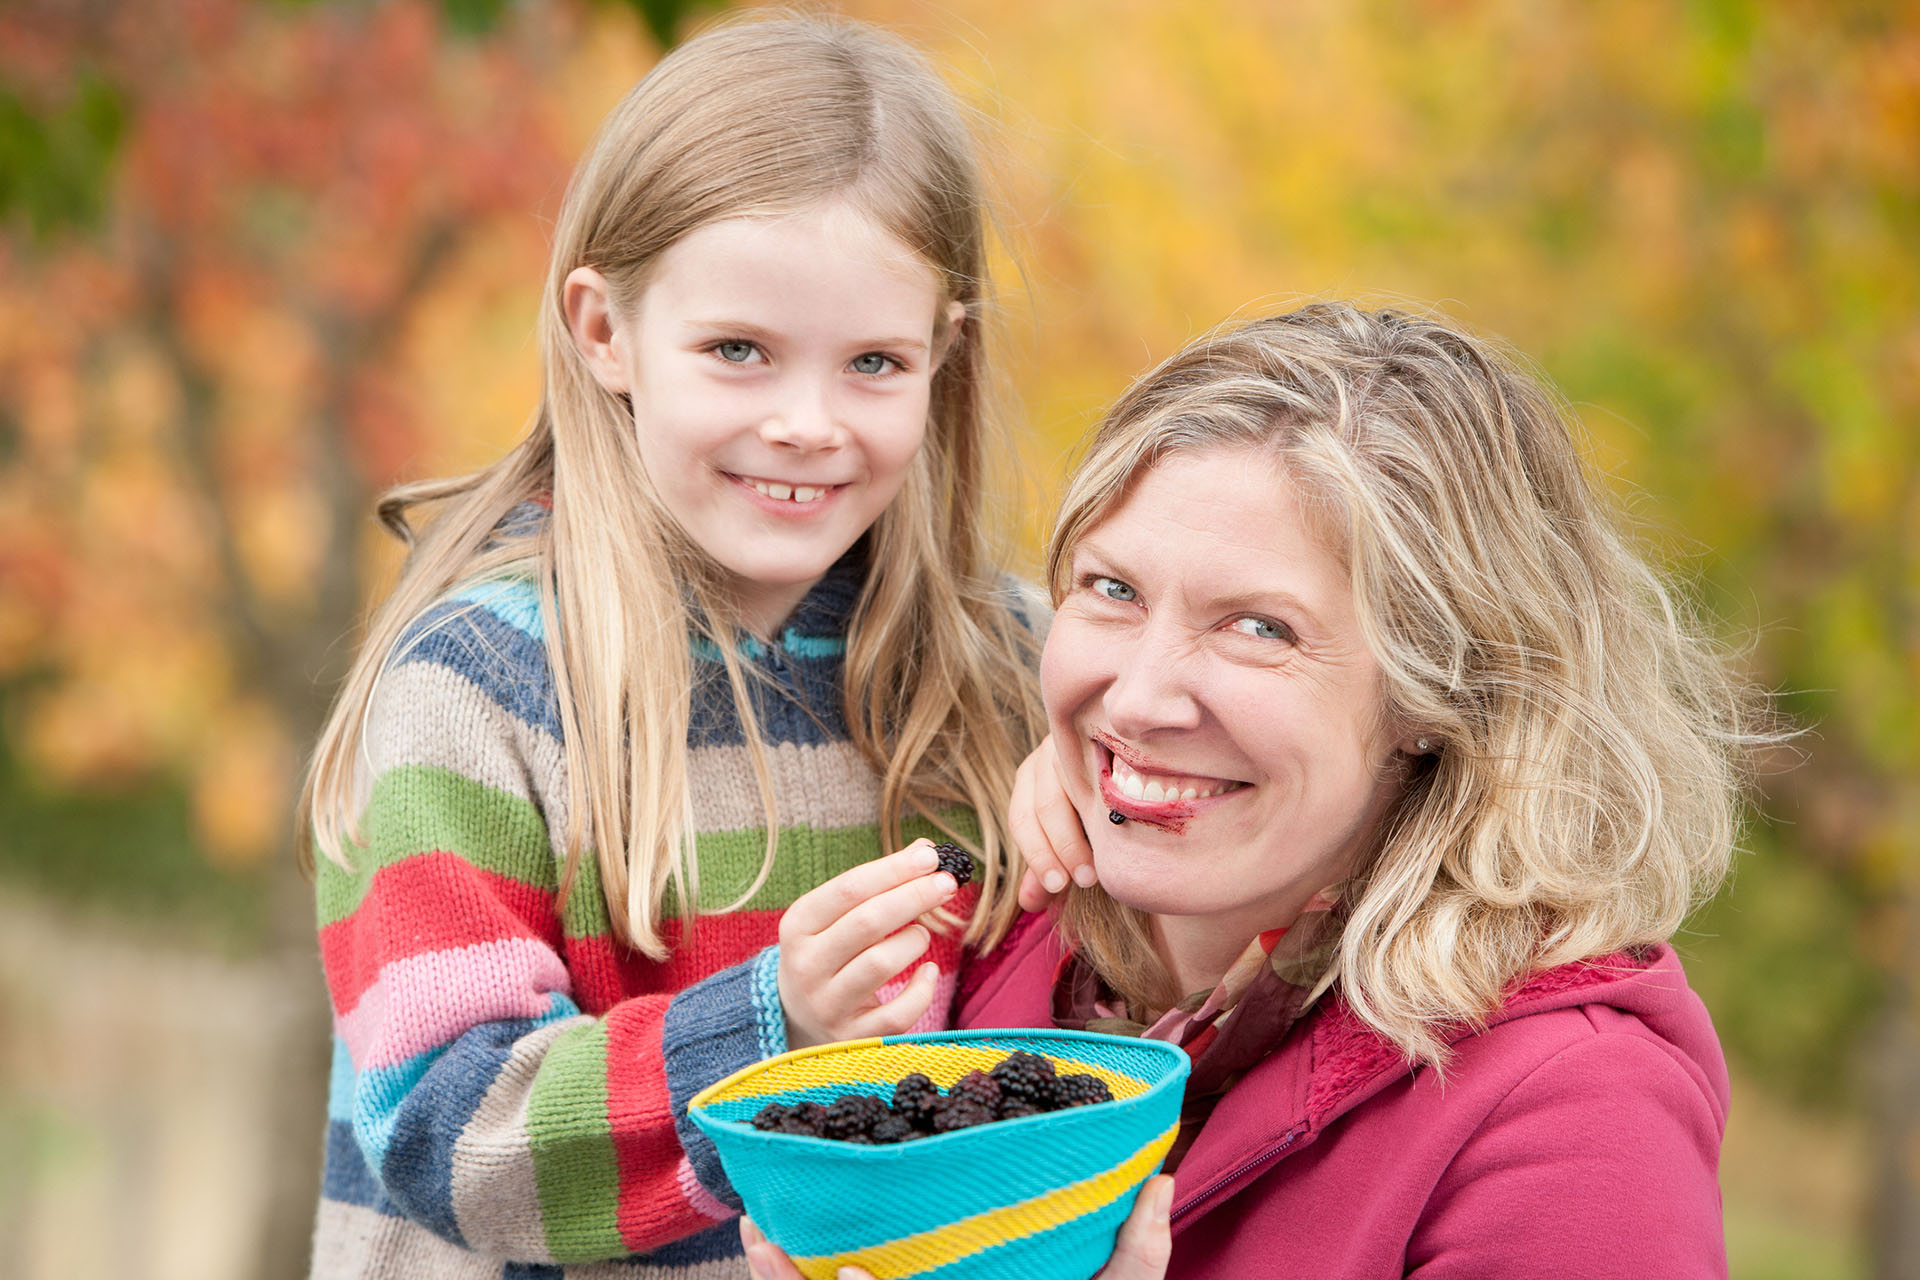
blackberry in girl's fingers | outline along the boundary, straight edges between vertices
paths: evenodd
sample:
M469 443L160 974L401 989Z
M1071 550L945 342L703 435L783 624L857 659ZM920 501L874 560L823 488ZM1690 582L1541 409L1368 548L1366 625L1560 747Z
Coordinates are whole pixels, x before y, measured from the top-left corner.
M948 842L942 842L934 845L938 861L937 870L946 872L953 876L958 886L964 886L970 882L973 874L973 863L971 857L958 845Z

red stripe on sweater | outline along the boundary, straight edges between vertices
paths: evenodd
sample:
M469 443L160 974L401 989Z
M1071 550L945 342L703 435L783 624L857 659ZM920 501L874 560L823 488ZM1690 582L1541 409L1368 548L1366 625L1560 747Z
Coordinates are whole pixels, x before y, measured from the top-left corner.
M617 1223L627 1249L643 1253L711 1223L693 1210L679 1188L677 1173L683 1151L675 1138L662 1049L662 1025L667 999L633 1000L613 1010L606 1018L607 1107L618 1170Z
M585 1012L601 1014L635 992L677 992L719 971L752 957L778 939L779 910L740 912L702 917L686 940L679 921L663 921L662 938L672 950L666 961L653 961L601 934L566 939L567 964L575 979L575 998Z
M515 937L532 937L557 946L561 926L550 892L478 868L453 853L432 851L376 870L366 896L352 914L319 930L320 950L335 1011L350 1011L377 978L382 966L396 959Z

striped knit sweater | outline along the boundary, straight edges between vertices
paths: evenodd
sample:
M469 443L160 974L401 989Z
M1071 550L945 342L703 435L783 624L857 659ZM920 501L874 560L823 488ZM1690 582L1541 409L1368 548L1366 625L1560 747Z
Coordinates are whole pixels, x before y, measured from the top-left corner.
M563 905L557 893L567 819L567 785L555 694L532 585L508 580L468 589L428 611L398 648L370 707L368 794L351 872L321 858L317 889L321 952L334 1013L335 1041L325 1179L312 1268L317 1277L730 1277L746 1275L733 1217L739 1207L709 1144L684 1118L687 1098L723 1075L786 1048L775 977L778 916L800 893L880 853L877 778L848 740L841 698L845 632L859 573L843 561L807 596L778 643L748 650L773 680L755 695L783 822L773 874L740 912L702 916L688 932L684 905L670 897L664 929L677 944L668 960L656 963L614 943L592 854ZM765 822L741 727L715 653L695 649L697 679L689 746L701 908L729 904L749 885L764 855ZM955 939L935 938L943 985L921 1029L946 1025L959 956ZM971 835L972 813L946 815ZM934 832L912 822L906 837Z

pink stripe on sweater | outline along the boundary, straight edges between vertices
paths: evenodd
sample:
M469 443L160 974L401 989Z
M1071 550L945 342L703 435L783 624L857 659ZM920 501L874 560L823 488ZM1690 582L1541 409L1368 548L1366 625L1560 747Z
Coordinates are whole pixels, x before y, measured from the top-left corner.
M703 1216L716 1221L721 1221L733 1217L735 1212L711 1194L698 1179L687 1157L682 1154L676 1170L676 1176L680 1189L692 1208Z
M927 1011L907 1030L907 1035L950 1029L952 1005L957 985L957 976L943 969L937 978L933 997ZM885 1003L904 990L911 980L910 971L907 975L888 982L876 990L876 998L879 1003Z
M385 964L353 1009L336 1018L336 1027L358 1071L395 1065L427 1050L445 1046L476 1025L498 1020L538 1018L550 1012L552 993L570 994L570 979L559 956L538 939L514 938L410 956Z

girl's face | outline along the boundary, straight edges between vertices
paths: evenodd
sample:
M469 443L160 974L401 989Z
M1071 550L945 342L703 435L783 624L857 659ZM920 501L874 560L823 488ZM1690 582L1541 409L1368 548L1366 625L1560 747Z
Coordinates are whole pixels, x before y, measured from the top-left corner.
M743 619L757 634L770 635L825 572L870 527L899 491L926 433L931 377L964 309L945 305L939 277L926 261L859 212L839 203L823 203L774 219L732 219L704 225L661 254L629 315L610 314L604 356L582 348L604 387L630 395L642 460L666 507L695 541L731 575Z
M1266 452L1224 448L1166 457L1137 478L1128 497L1073 548L1072 577L1045 646L1041 679L1064 781L1090 839L1100 883L1115 900L1151 913L1176 977L1197 984L1212 979L1258 932L1290 924L1313 893L1348 876L1371 848L1377 824L1400 787L1395 740L1385 723L1381 673L1362 635L1344 562L1300 507L1294 487Z

